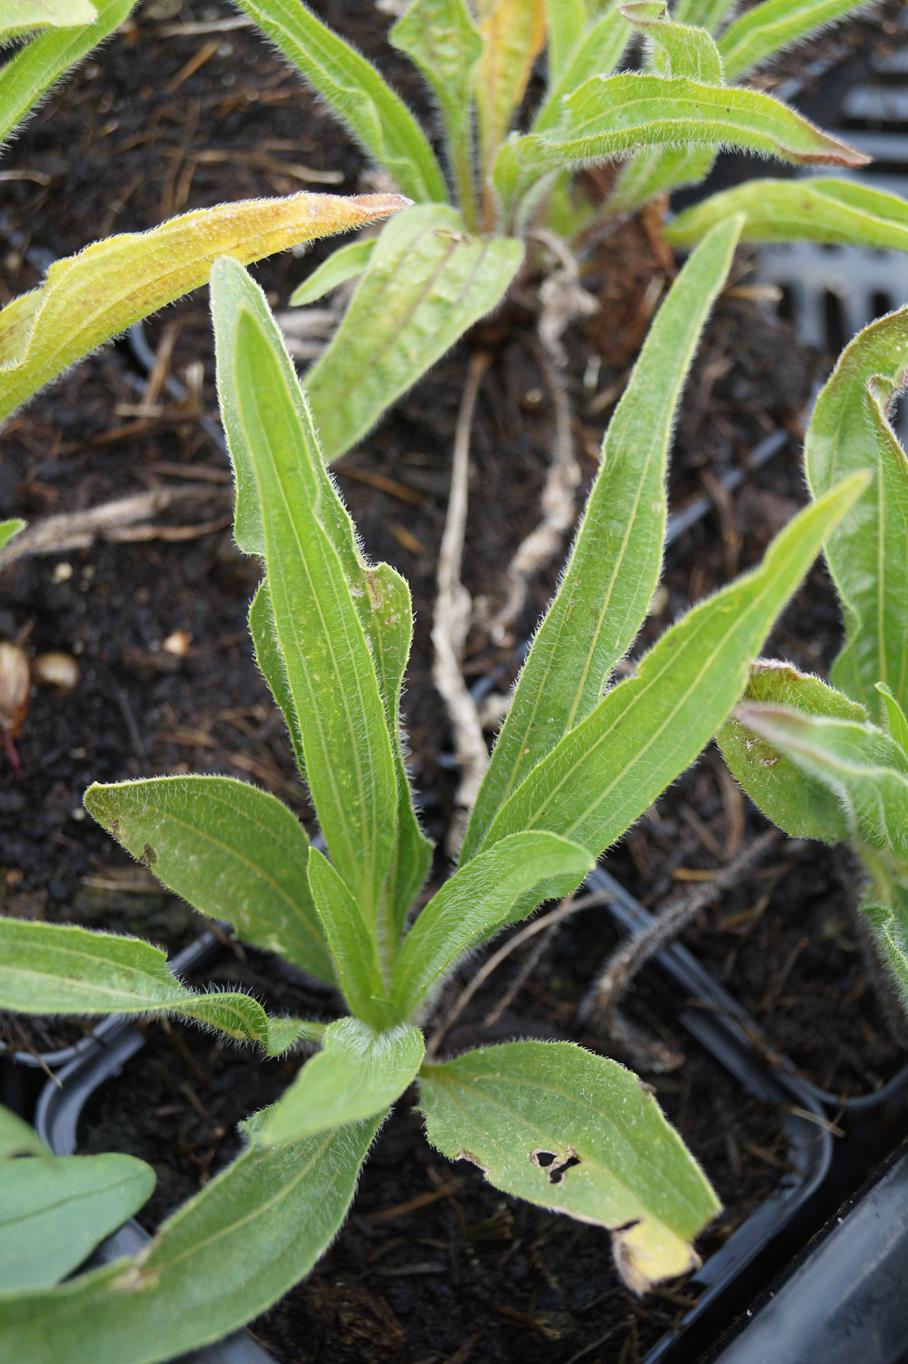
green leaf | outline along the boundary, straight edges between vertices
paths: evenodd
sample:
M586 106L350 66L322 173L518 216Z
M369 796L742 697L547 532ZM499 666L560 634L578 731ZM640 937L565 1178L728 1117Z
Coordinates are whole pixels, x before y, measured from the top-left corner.
M292 1085L277 1103L257 1115L259 1141L280 1147L343 1124L379 1115L399 1098L413 1080L424 1057L424 1040L419 1028L403 1025L377 1033L356 1018L346 1017L333 1022L325 1031L322 1051L308 1061Z
M328 294L349 280L362 274L367 267L377 240L371 237L358 239L339 248L301 283L291 296L289 302L291 306L307 306Z
M713 33L720 27L727 13L734 8L736 0L678 0L673 7L672 16L676 22L700 26Z
M589 1053L570 1042L526 1042L482 1048L440 1065L424 1066L420 1074L421 1105L429 1142L450 1159L465 1159L477 1164L495 1187L541 1206L611 1230L616 1267L631 1290L641 1294L657 1282L695 1269L700 1262L691 1242L721 1209L711 1186L650 1093L631 1072L612 1060Z
M381 959L370 924L364 917L356 900L336 870L318 850L313 848L310 853L308 873L312 897L317 908L332 955L343 994L353 1012L364 1021L379 1029L389 1022L384 1006L386 1002Z
M757 242L804 240L908 251L908 204L898 196L859 183L830 177L784 180L760 178L711 196L678 215L665 229L668 242L681 248L697 241L716 223L736 213L744 213L743 240Z
M285 1052L302 1032L299 1020L270 1018L256 1001L246 994L231 992L195 993L183 986L171 972L163 952L140 939L84 929L74 925L0 918L0 1008L32 1015L173 1015L216 1028L234 1039L259 1044L270 1056Z
M549 87L554 86L568 61L582 40L588 21L588 15L585 0L545 0L547 39L546 43Z
M155 1187L155 1173L148 1164L125 1154L104 1154L91 1156L31 1157L4 1162L0 1167L0 1293L50 1287L81 1264L97 1245L144 1205Z
M847 840L851 831L840 801L824 782L817 781L787 757L755 735L733 714L716 736L726 763L749 797L768 818L791 837L816 839L831 844ZM813 676L802 673L790 664L761 659L752 668L743 701L783 706L807 715L823 715L858 721L867 720L864 708Z
M13 518L0 522L0 552L9 543L11 539L25 528L26 522L19 518Z
M865 474L847 479L822 500L806 507L772 542L761 565L691 611L665 633L643 658L635 675L614 687L528 775L499 812L482 845L487 846L515 831L545 827L599 853L614 843L693 760L723 723L746 686L749 669L776 617L802 580L829 532L867 485Z
M307 780L332 861L360 905L382 950L392 948L380 903L395 853L398 775L375 663L350 578L352 528L324 469L313 428L295 373L260 290L234 260L218 260L212 273L212 307L215 329L219 394L224 424L237 481L236 537L241 548L264 556L276 637L302 739Z
M904 1010L908 1010L908 878L891 885L885 898L872 888L866 891L859 909L869 920L884 963L889 969L892 984Z
M244 1125L253 1142L242 1155L164 1223L148 1249L136 1258L122 1259L49 1290L0 1295L0 1357L22 1364L83 1360L96 1364L156 1364L218 1339L257 1316L303 1278L333 1240L348 1211L362 1165L379 1123L375 1120L340 1129L276 1150L258 1142L254 1120Z
M526 917L541 900L571 892L592 868L596 859L584 848L551 834L541 833L516 833L477 857L450 877L424 908L407 935L397 963L394 980L394 1003L399 1016L411 1016L459 959L514 919L514 911L519 909L519 917Z
M825 554L843 606L846 629L845 646L833 665L831 679L838 688L866 706L871 718L882 718L881 700L875 685L884 681L902 706L908 703L908 631L905 627L905 605L908 600L908 458L886 416L894 395L908 382L908 306L865 327L843 352L833 373L818 398L805 437L805 461L808 483L814 496L822 495L843 477L859 467L872 470L871 488L830 536Z
M729 79L736 79L770 57L802 41L823 28L867 6L867 0L764 0L741 15L722 34L719 43Z
M644 34L650 48L652 65L659 75L685 77L720 86L724 83L723 63L715 43L705 29L666 20L664 4L638 0L622 7L621 13ZM716 157L712 148L691 150L683 147L669 147L642 152L623 168L608 202L609 212L625 213L678 186L701 181L709 174Z
M300 775L305 778L305 760L299 723L290 689L285 666L275 632L274 617L267 582L264 578L260 583L250 605L248 620L248 625L254 648L255 660L267 683L274 699L283 716Z
M546 35L546 17L544 0L476 0L478 26L485 46L476 73L475 84L480 140L480 162L484 193L497 150L509 127L513 115L522 102L535 61L544 47ZM493 226L491 208L487 203L485 228L490 231Z
M475 227L475 190L473 164L473 93L475 68L483 53L483 39L473 20L467 0L414 0L389 32L389 42L411 58L432 89L444 124L449 160L460 203L468 223Z
M99 0L91 7L97 17L77 27L55 27L40 33L15 52L0 69L0 143L4 143L11 133L34 108L58 80L126 20L135 4L135 0ZM0 34L6 26L6 37L11 36L7 25L0 22ZM24 6L33 14L34 8Z
M654 147L685 145L734 148L769 155L797 164L824 163L859 167L868 161L864 155L824 133L781 102L752 90L712 85L687 78L627 73L590 79L562 101L563 119L551 136L531 134L504 142L497 156L494 175L496 186L506 205L512 204L539 178L557 169L610 160L620 155Z
M411 112L374 67L335 32L319 20L301 0L234 0L299 71L305 81L322 99L368 155L389 172L403 192L418 202L444 202L447 196L443 175L427 138Z
M313 238L360 227L398 211L403 201L396 195L344 197L303 193L286 198L251 200L185 213L147 232L112 236L50 266L44 285L16 298L0 311L0 420L10 413L69 366L144 317L207 282L214 259L226 254L248 263Z
M808 715L783 707L747 703L737 707L736 716L743 725L782 753L812 779L823 784L838 799L853 839L908 861L908 756L892 738L872 724L820 715Z
M591 77L608 75L619 65L631 36L631 30L618 8L613 8L593 21L583 37L581 44L574 49L559 76L550 86L546 98L532 122L531 131L540 134L558 126L564 112L563 105L565 98Z
M297 817L279 799L239 780L225 777L190 775L90 786L84 797L85 808L133 857L145 864L164 885L206 916L231 923L242 941L275 953L326 982L334 982L332 966L305 875L310 843Z
M67 28L91 24L97 17L96 8L87 0L0 0L0 43L6 43L12 38L32 33L44 28Z
M309 520L314 517L338 559L326 558L346 613L350 601L364 633L375 672L391 747L398 823L396 840L392 838L380 927L389 942L396 934L427 872L432 847L418 826L405 767L399 717L403 680L412 637L412 609L407 582L386 564L368 566L361 552L354 527L327 472L312 417L279 332L261 292L243 271L225 262L219 268L220 285L213 295L220 403L237 485L235 535L244 552L267 556L254 449L244 423L232 368L240 350L238 327L244 315L260 329L254 352L268 377L268 386L256 395L253 383L248 395L254 412L260 402L268 436L301 484L295 495ZM288 658L275 618L274 585L262 588L249 616L259 662L284 713L302 769L312 781L304 745L321 747L321 735L312 733L313 717L332 706L344 706L343 695L333 699L306 691L309 701L299 701L300 678L291 686ZM309 600L307 610L317 615L319 632L327 630L317 602ZM317 781L333 780L331 771L320 761ZM296 649L295 629L285 619L283 629ZM382 822L390 838L394 831L385 817Z
M883 699L883 706L887 729L891 737L908 755L908 719L904 710L885 683L877 683L876 689Z
M452 207L437 205L412 209L381 234L367 269L331 343L303 380L327 460L333 462L364 436L396 398L413 385L454 344L467 329L500 302L524 258L522 243L514 239L474 237L466 233L462 219Z
M601 463L559 589L536 635L475 802L461 855L462 864L472 856L504 802L533 768L598 703L614 666L630 646L645 618L661 573L667 511L665 483L668 453L677 406L707 316L731 264L739 223L735 219L723 225L685 265L653 322L639 358L604 438Z
M0 1161L5 1161L14 1156L25 1155L48 1156L50 1151L31 1126L8 1108L0 1106Z

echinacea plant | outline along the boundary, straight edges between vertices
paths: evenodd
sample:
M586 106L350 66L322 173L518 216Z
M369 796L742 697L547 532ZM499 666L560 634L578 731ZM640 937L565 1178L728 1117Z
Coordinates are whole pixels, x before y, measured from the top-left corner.
M390 566L368 564L323 459L308 405L263 295L237 261L219 258L211 276L219 397L236 483L235 538L240 549L262 559L264 574L248 618L256 657L280 708L318 820L324 852L310 842L295 814L273 796L241 781L215 776L174 776L89 787L87 811L167 887L256 946L337 987L345 1013L334 1021L276 1018L242 991L192 991L169 970L163 953L138 939L48 923L0 919L0 1006L28 1014L165 1014L196 1021L274 1055L304 1043L318 1047L280 1100L243 1123L243 1153L162 1225L145 1250L49 1288L0 1295L0 1355L22 1364L90 1360L97 1364L163 1360L224 1334L254 1317L308 1272L342 1226L368 1151L389 1108L415 1080L428 1140L446 1156L474 1162L497 1189L610 1231L617 1270L635 1293L697 1264L693 1241L720 1209L709 1182L646 1088L623 1065L568 1042L514 1041L447 1057L427 1056L422 1029L442 982L464 958L547 899L574 893L596 861L696 757L732 711L773 621L868 481L860 471L823 493L779 534L760 565L684 615L645 653L633 674L612 685L615 667L634 641L659 580L666 522L666 468L674 413L705 319L728 271L740 226L736 219L717 227L691 256L662 305L604 440L601 463L560 587L534 639L475 806L457 868L421 903L433 849L419 826L405 766L398 710L413 621L407 584Z
M860 907L885 978L904 1018L908 1016L908 592L908 459L888 418L890 406L908 379L908 306L869 325L849 344L817 401L805 441L805 465L810 491L819 499L848 472L865 467L873 476L868 490L829 536L825 554L844 614L845 642L831 669L831 685L782 661L760 660L753 669L744 700L718 735L727 763L749 796L773 822L793 837L850 844L863 869L864 887Z
M443 132L444 171L427 132L375 68L299 0L234 0L280 49L372 160L416 205L374 236L343 246L299 287L290 303L307 305L349 279L361 278L331 341L305 377L310 405L328 462L336 460L481 317L499 305L519 272L542 273L547 249L581 263L612 223L673 189L703 181L721 148L729 147L803 166L819 163L856 167L867 158L816 128L779 100L737 82L770 57L860 7L850 0L765 0L729 23L729 0L681 0L672 10L653 0L620 5L601 0L412 0L389 32L390 43L413 61L431 91ZM815 236L824 215L812 205L786 214L789 236ZM604 200L579 179L585 167L622 162ZM637 35L645 44L643 70L619 70ZM540 91L531 77L543 57L546 82ZM529 107L524 132L515 128Z

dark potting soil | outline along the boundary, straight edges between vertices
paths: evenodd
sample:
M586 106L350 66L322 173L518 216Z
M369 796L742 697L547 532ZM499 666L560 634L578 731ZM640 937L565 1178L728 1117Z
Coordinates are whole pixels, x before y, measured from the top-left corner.
M407 1100L381 1133L364 1173L349 1222L311 1276L251 1327L278 1359L294 1364L317 1360L502 1361L637 1360L697 1299L691 1284L668 1284L640 1302L626 1292L613 1272L607 1233L509 1199L488 1186L474 1166L449 1164L427 1146ZM78 1129L80 1151L125 1150L150 1161L158 1171L158 1188L139 1219L149 1229L218 1171L239 1150L236 1121L283 1093L300 1062L294 1059L265 1062L196 1030L150 1024L146 1048L89 1102ZM683 1063L670 1074L643 1073L711 1177L728 1210L698 1243L702 1254L710 1254L777 1185L788 1154L776 1109L743 1095L733 1080L674 1024L662 982L644 978L628 1014L645 1036L681 1052ZM526 947L490 978L448 1036L445 1051L517 1036L567 1037L609 1052L609 1038L589 1036L574 1020L592 962L610 950L616 939L600 908L579 915L551 941L545 968L518 993L501 1017L488 1022L523 971ZM325 997L275 977L275 962L250 952L246 966L230 961L214 975L223 984L242 980L273 1007L310 1015L324 1011ZM442 1017L460 987L453 984L439 1004Z

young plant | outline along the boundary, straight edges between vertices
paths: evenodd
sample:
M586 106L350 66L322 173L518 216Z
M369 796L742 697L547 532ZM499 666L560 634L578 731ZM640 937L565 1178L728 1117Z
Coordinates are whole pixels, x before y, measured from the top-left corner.
M85 807L123 846L202 913L231 923L243 941L268 950L337 988L347 1013L333 1022L273 1017L242 992L191 991L171 974L160 951L135 939L39 922L0 921L0 1005L26 1013L160 1013L196 1020L275 1055L303 1040L319 1047L280 1100L244 1123L244 1153L162 1226L145 1252L46 1290L0 1296L0 1353L23 1364L91 1358L94 1364L164 1360L219 1336L255 1316L309 1271L343 1223L364 1158L389 1108L415 1080L428 1140L450 1159L470 1159L496 1188L609 1230L618 1271L636 1293L697 1264L693 1241L720 1208L710 1184L645 1087L624 1066L568 1042L513 1041L442 1059L427 1057L422 1026L442 983L465 957L550 898L573 893L598 858L696 757L735 705L773 621L867 481L860 471L826 493L780 533L761 565L685 615L644 655L634 675L610 685L646 614L660 575L666 519L665 475L673 416L704 322L729 268L740 223L719 225L689 259L661 308L604 441L602 463L559 589L529 653L467 832L460 863L415 916L433 851L418 822L405 767L398 710L413 624L407 583L387 564L368 564L324 462L309 409L262 293L235 260L216 261L211 280L220 403L236 481L235 540L263 563L264 575L249 612L257 661L279 705L317 816L325 851L313 846L293 813L270 794L226 777L176 776L90 787Z
M644 0L624 5L582 0L413 0L389 32L390 42L412 60L432 92L443 135L446 177L426 132L374 67L297 0L234 0L282 51L370 157L417 205L374 237L344 246L300 286L290 302L308 304L346 280L362 277L334 337L305 379L312 412L329 463L343 454L474 322L499 304L524 263L527 243L537 239L531 269L539 269L538 240L554 228L576 253L602 234L590 231L681 185L702 181L723 146L800 164L861 165L867 158L820 131L774 98L734 83L767 58L860 6L851 0L766 0L727 25L728 3L688 0L668 20L665 5ZM605 202L592 203L576 179L582 168L619 159L625 161ZM523 133L514 130L537 59L545 52L546 83ZM647 45L644 70L616 72L635 33ZM810 207L788 214L794 230L810 236Z
M744 700L718 737L729 767L758 807L788 835L835 844L849 842L864 869L865 883L860 908L904 1014L908 1014L908 592L908 459L888 419L889 406L908 379L908 306L869 325L848 346L817 401L805 441L805 466L811 493L820 499L847 472L865 466L873 475L868 491L831 533L826 548L827 562L843 608L846 641L831 670L832 686L787 664L764 660L755 664Z

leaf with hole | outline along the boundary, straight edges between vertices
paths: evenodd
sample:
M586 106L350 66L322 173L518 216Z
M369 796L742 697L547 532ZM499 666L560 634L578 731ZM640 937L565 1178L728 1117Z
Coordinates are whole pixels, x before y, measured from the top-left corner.
M633 1292L642 1293L660 1281L686 1272L700 1264L692 1242L721 1209L714 1191L651 1095L633 1074L611 1059L594 1055L571 1043L527 1041L478 1049L440 1065L425 1065L420 1073L420 1103L429 1142L451 1160L465 1159L477 1165L495 1187L533 1203L609 1229L617 1270Z

